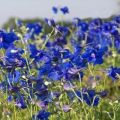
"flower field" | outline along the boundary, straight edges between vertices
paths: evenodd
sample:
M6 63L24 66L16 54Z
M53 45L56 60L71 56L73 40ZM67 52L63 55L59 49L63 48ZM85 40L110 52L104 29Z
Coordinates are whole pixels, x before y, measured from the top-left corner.
M120 120L120 16L115 16L114 18L108 21L98 18L88 21L81 20L80 18L75 17L70 25L65 25L62 21L58 24L54 19L50 18L45 18L44 22L50 30L47 34L42 23L30 23L24 24L21 20L16 20L16 28L8 27L10 28L6 30L2 29L0 31L0 120ZM60 13L65 16L71 11L65 6L60 8L54 7L52 9L53 13L57 15Z

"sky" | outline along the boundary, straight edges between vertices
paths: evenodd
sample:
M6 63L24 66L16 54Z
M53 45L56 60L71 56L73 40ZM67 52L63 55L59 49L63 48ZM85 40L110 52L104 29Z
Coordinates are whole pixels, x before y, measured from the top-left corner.
M7 21L10 17L18 17L23 19L28 18L43 18L47 17L50 18L54 17L57 20L66 19L70 20L75 17L86 18L91 17L96 18L94 17L99 17L106 18L114 14L119 14L120 10L120 7L118 3L118 0L0 0L0 25ZM63 17L61 17L61 14L57 15L54 15L51 10L52 6L56 6L60 7L63 6L68 6L70 10L70 14Z

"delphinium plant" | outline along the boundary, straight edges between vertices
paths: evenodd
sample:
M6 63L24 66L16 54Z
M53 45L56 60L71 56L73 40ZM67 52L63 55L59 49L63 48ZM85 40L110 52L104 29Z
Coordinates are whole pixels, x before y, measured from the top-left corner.
M51 30L50 34L45 32L44 26L39 23L31 23L23 24L22 21L17 20L16 22L17 28L15 29L11 28L7 30L0 29L0 119L3 120L111 120L119 120L120 116L119 114L120 110L120 103L119 99L120 95L120 49L120 16L116 16L111 20L107 22L99 18L94 19L90 21L84 21L79 18L74 18L72 24L66 27L64 24L57 24L54 19L48 18L45 19L45 24L47 24ZM67 6L62 7L52 7L54 14L58 14L60 11L63 15L67 15L70 12Z

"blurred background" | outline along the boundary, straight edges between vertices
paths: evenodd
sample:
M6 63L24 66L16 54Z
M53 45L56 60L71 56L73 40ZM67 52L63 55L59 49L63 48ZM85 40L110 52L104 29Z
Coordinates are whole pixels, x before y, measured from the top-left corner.
M11 17L15 17L23 19L29 18L27 19L41 18L39 19L47 17L49 18L53 17L57 20L63 20L63 19L60 14L56 15L53 14L51 9L53 5L54 6L59 7L64 6L68 6L68 7L70 10L70 14L64 16L64 20L72 20L73 17L88 18L97 18L95 17L107 18L113 15L119 14L120 12L120 3L119 5L120 0L0 0L0 25L2 25L8 21Z

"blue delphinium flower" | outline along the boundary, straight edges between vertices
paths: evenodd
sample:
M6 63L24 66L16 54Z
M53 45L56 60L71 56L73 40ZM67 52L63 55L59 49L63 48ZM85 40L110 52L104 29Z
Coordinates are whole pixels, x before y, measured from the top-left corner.
M33 115L32 120L49 120L50 112L48 112L44 110L40 110L36 115Z
M86 40L85 39L85 33L81 31L77 30L79 31L76 31L75 37L76 36L78 41Z
M61 8L60 9L63 14L68 14L69 12L69 10L67 6L65 6Z
M50 60L49 59L49 58L46 53L46 52L42 50L38 50L34 44L29 44L30 54L30 58L34 58L35 63L36 62L41 61L44 59L44 61ZM46 59L45 60L45 58L46 58Z
M18 98L16 99L15 104L18 108L24 109L27 108L27 105L26 105L24 96L22 94L18 94Z
M67 41L65 37L61 37L57 38L54 42L53 45L57 45L61 47L62 47L67 44Z
M11 102L13 100L13 96L11 95L9 95L7 99L8 102Z
M56 25L54 19L51 19L45 18L45 22L50 26L55 27Z
M79 24L79 27L81 31L86 32L88 29L88 23L83 21Z
M75 27L79 27L81 22L81 19L79 18L74 18L73 20L73 24Z
M6 31L0 30L0 48L4 48L7 49L14 41L19 39L17 35L13 32L9 32L7 33Z
M119 24L120 24L120 15L119 15L115 17L114 16L113 21L114 21Z
M119 36L115 37L114 41L114 45L118 53L120 53L120 36L118 35Z
M87 90L87 92L83 94L83 98L86 103L91 106L97 106L99 103L100 98L97 96L96 95L95 90Z
M108 95L108 91L107 90L103 90L105 91L102 91L98 93L102 98L107 96Z
M42 31L42 25L39 23L29 23L26 25L27 31L28 32L24 35L24 39L28 40L29 39L35 40L33 39L35 39L35 35L39 35Z
M82 92L79 90L75 91L75 92L77 96L80 101L84 101L87 105L92 106L97 106L99 104L100 100L99 94L98 96L95 91L96 90L92 90L86 89L88 90L83 90ZM74 100L75 96L76 97L74 93L70 91L68 91L67 94L70 99L70 100Z
M18 83L20 79L21 75L20 71L17 70L12 73L8 73L8 76L7 77L9 82L15 84L13 83Z
M65 61L67 62L63 62L60 66L62 72L65 73L71 68L74 67L72 63L69 61Z
M22 55L24 52L24 50L20 48L18 48L13 45L9 46L9 47L6 51L5 57L3 63L6 63L2 65L4 66L2 67L8 68L6 69L11 69L15 67L21 67L25 66L26 62L26 61L22 56Z
M41 77L45 75L46 75L51 71L52 67L51 63L48 63L44 64L44 65L40 67L39 72L39 76ZM49 68L49 69L48 70L48 68Z
M53 13L56 14L58 13L58 8L54 6L52 8Z
M112 67L107 70L108 77L109 75L112 79L113 80L117 80L118 79L118 75L120 75L120 68L116 67Z
M53 71L48 74L48 78L55 81L56 80L60 80L61 79L61 75L60 75L59 71Z
M110 22L106 22L102 25L102 29L105 33L109 33L110 34L113 29L114 28L112 23Z
M63 59L67 59L71 57L72 55L72 54L69 49L63 49L65 50L61 51L61 53L63 57Z
M36 46L33 44L29 44L30 52L31 53L30 57L32 58L39 54L39 50L37 50Z
M75 54L71 59L72 63L78 67L85 67L86 65L86 63L81 55L79 55Z
M47 89L48 88L44 85L41 85L39 90L36 90L39 88L36 88L34 96L35 96L37 100L45 101L50 102L52 101L51 95ZM38 85L37 87L39 87ZM41 92L40 90L41 88Z
M94 19L90 22L89 27L90 29L94 29L92 28L96 29L96 27L100 27L103 23L102 19L98 18L97 18L95 19Z
M84 54L83 52L82 58L86 59L88 62L93 63L94 63L94 65L98 64L102 64L103 62L103 56L105 52L106 49L102 49L102 48L99 49L87 48L85 52Z
M4 41L4 42L9 43L15 42L14 41L19 39L15 33L13 32L9 32L11 33L5 33L7 34L3 37Z
M32 32L34 34L38 35L42 30L42 25L39 23L29 23L25 26L28 28L28 32Z
M68 27L64 26L57 25L56 28L58 31L59 32L63 35L61 36L67 35L69 31Z

